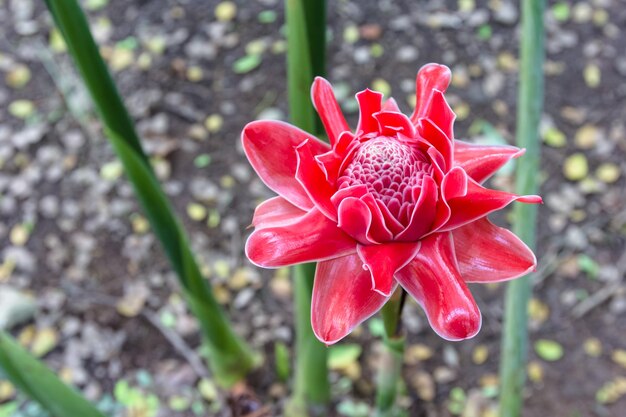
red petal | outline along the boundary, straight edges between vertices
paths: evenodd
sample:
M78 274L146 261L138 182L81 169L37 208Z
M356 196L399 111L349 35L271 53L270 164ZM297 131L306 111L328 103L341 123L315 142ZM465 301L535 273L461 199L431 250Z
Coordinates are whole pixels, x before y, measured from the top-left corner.
M440 168L444 171L442 172L447 172L452 167L453 157L453 144L452 139L445 135L443 131L432 121L429 119L421 119L418 129L421 136L430 144L437 149L444 159L445 165Z
M401 111L397 103L394 99L390 97L388 100L386 100L382 107L381 111L392 112L396 112L401 113Z
M535 270L536 266L536 258L530 248L509 230L493 225L486 217L456 229L452 232L457 260L461 274L466 282L496 282L516 278Z
M432 178L427 176L422 179L422 187L420 195L412 214L409 224L406 229L395 238L401 241L415 241L421 237L430 230L436 215L436 210L438 198L437 186L435 182Z
M418 72L416 80L416 107L410 119L415 124L417 124L418 119L424 116L429 108L433 90L437 90L445 92L450 82L451 76L451 72L446 66L432 63L424 66Z
M310 140L307 139L296 148L297 158L296 179L304 189L309 197L316 207L330 219L336 222L337 216L335 206L331 203L331 198L335 191L334 187L327 181L326 174L320 165L315 159L313 155L309 144Z
M318 263L317 267L313 290L311 313L311 322L314 333L319 340L328 345L335 343L347 335L358 325L374 314L384 305L388 298L372 290L371 280L369 271L363 269L363 264L358 255L354 254Z
M447 201L456 198L466 196L468 191L468 177L465 171L459 167L455 167L445 175L441 185L443 198Z
M373 132L378 132L378 123L373 115L381 110L382 100L383 94L367 89L356 94L356 98L359 104L360 114L356 134L365 134Z
M461 166L467 173L472 178L478 183L482 183L496 172L500 168L510 160L519 157L525 153L525 149L521 149L511 146L491 146L479 145L457 140L455 140L454 157L455 164Z
M370 243L367 237L367 232L372 224L372 213L364 202L357 198L349 197L343 199L340 203L337 211L338 215L338 227L357 241L363 243Z
M337 227L336 223L330 220L317 209L313 209L296 221L283 225L257 229L251 234L246 243L245 251L249 260L258 266L271 268L291 265L299 263L324 260L342 256L354 252L356 248L356 242Z
M311 90L312 100L315 108L318 113L328 135L331 145L335 143L341 133L350 129L345 119L333 92L331 84L325 79L320 77L316 77Z
M426 118L431 119L438 128L449 138L452 140L454 136L453 131L453 126L456 116L448 104L442 92L434 89L430 105L424 116Z
M298 220L308 212L306 212L289 203L288 201L281 197L273 197L258 205L255 210L252 225L258 228L265 228L285 225Z
M404 268L396 274L396 278L402 287L418 301L424 310L431 326L442 338L453 341L471 338L477 334L481 326L481 314L469 290L463 280L458 269L455 257L454 248L450 233L438 233L421 241L422 245L415 259Z
M329 151L329 145L315 138L311 135L287 123L276 121L263 120L250 123L245 127L242 133L242 142L244 151L252 166L266 185L291 203L304 210L309 210L313 205L305 191L295 178L297 163L295 148L305 140L310 139L309 143L313 154L320 154Z
M521 196L497 190L488 189L483 187L470 178L467 183L467 194L463 197L455 198L447 201L451 211L451 215L449 219L440 231L448 231L464 225L483 217L492 212L503 208L514 201L532 204L537 204L542 202L541 197L535 195Z
M390 296L396 285L394 277L397 271L405 267L416 255L420 246L419 242L411 243L388 243L380 245L357 245L357 252L365 267L370 271L371 275L372 289L377 292L386 297Z
M393 136L397 133L401 133L410 138L415 137L416 133L415 127L406 115L398 112L388 112L382 111L374 114L373 116L377 121L379 125L378 131L384 135Z

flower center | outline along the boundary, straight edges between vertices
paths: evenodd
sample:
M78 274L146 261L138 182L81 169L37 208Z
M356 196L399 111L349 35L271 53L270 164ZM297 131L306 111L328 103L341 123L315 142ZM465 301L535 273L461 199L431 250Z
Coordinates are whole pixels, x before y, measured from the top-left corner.
M421 185L423 176L432 174L432 168L426 157L418 150L393 138L385 137L378 137L364 143L356 152L353 159L338 179L338 185L340 189L357 185L365 185L374 198L388 209L391 215L397 219L402 225L407 226L416 203L421 193Z

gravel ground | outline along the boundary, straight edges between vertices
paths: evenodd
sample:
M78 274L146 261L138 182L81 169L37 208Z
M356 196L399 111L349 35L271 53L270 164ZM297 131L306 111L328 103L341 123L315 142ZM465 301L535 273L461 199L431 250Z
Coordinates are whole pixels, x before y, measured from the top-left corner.
M289 389L277 378L273 359L275 346L293 344L291 286L287 270L262 271L247 263L242 250L254 205L271 195L248 166L239 143L239 133L246 122L259 118L286 119L283 10L281 1L84 0L92 27L161 180L184 221L205 272L242 335L269 358L246 392L220 392L199 359L197 324L185 308L174 277L95 118L94 111L41 1L0 0L0 328L7 328L32 351L104 409L118 416L214 416L249 415L238 407L261 408L261 415L279 415ZM539 208L538 273L531 305L531 345L526 416L622 416L626 407L626 200L624 196L626 162L626 9L622 0L550 1L547 12L546 102L541 129L544 145L541 178L545 204ZM355 92L368 86L394 96L406 113L411 108L415 74L420 66L433 60L450 66L455 76L447 96L457 115L456 136L483 143L512 143L515 124L518 28L517 3L510 0L344 1L330 2L328 74L351 124L356 122ZM474 340L446 344L431 331L416 305L409 303L404 320L409 335L405 369L406 389L398 402L412 416L494 416L502 311L502 286L473 287L484 315L483 330ZM371 403L380 321L373 319L334 349L332 378L336 415L365 416ZM45 412L15 393L10 384L0 379L0 416L45 416ZM509 166L492 180L493 187L508 189L513 185Z

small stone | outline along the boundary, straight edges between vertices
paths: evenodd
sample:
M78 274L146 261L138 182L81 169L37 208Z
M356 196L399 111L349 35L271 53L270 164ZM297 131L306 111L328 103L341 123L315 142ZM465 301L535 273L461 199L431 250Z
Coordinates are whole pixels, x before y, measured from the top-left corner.
M372 89L381 93L388 98L391 94L391 87L387 81L381 78L378 78L372 81Z
M601 71L599 67L595 64L589 64L585 66L583 74L586 83L588 87L592 88L596 88L600 85L601 81Z
M488 347L484 345L477 345L474 349L472 353L472 360L476 365L480 365L486 362L487 359L489 354Z
M218 21L225 22L233 20L236 16L237 12L237 8L236 4L232 1L223 1L216 6L214 12L215 16Z
M190 219L191 219L195 221L202 221L206 218L207 214L207 210L206 209L203 205L196 203L190 203L187 207L187 213Z
M565 134L556 128L552 127L546 130L543 134L543 140L547 145L555 148L559 148L564 147L567 143Z
M601 130L595 126L591 124L585 124L576 132L575 139L575 143L578 148L585 149L590 149L596 146L597 142L602 139L603 134Z
M238 293L233 302L233 307L237 309L246 307L253 298L255 294L254 290L251 288L246 288Z
M623 367L624 368L626 368L626 350L621 349L617 349L612 352L611 358L613 362Z
M30 81L31 77L31 73L30 69L26 66L22 64L18 64L8 72L5 78L7 85L13 88L18 89L23 87Z
M10 241L13 245L18 246L24 246L28 240L30 235L30 228L25 224L17 224L11 229L10 236Z
M513 24L517 21L518 15L518 6L513 2L505 1L503 2L499 2L500 7L496 8L494 15L494 19L498 22L509 25Z
M46 327L36 332L31 345L31 351L35 357L42 357L44 356L56 347L59 341L59 337L58 332L54 329L50 327Z
M345 27L343 34L343 38L345 42L349 44L353 44L357 42L359 39L359 30L357 26L353 25L349 25Z
M586 338L583 344L583 349L588 356L596 358L601 356L603 348L600 340L594 337Z
M596 173L596 177L601 181L605 183L610 184L616 182L619 178L621 174L621 170L620 170L619 166L613 163L603 163L597 168Z
M578 181L584 179L588 174L588 164L586 156L582 153L576 153L569 156L565 161L563 165L563 172L566 178L571 181Z
M10 330L16 325L23 323L33 318L37 310L37 306L35 300L31 297L11 287L4 285L0 286L0 330Z
M405 362L409 365L416 365L422 362L431 358L434 354L432 349L428 345L418 343L413 345L408 346L405 351Z
M410 379L412 387L416 390L418 397L424 401L430 402L434 400L436 393L436 386L432 376L428 373L424 371L418 371Z
M531 381L535 383L541 383L543 380L544 371L541 363L536 361L530 361L527 366L528 376Z
M215 133L221 130L221 129L223 125L223 117L219 114L212 114L207 117L204 124L207 130L211 133Z
M24 99L20 99L14 101L9 104L8 110L11 115L17 118L24 119L28 118L34 114L36 109L34 104L32 101Z

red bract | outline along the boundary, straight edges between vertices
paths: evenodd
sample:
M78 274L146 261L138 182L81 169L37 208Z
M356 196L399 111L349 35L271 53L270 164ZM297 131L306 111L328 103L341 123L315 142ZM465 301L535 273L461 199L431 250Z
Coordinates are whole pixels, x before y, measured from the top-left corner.
M454 114L443 96L451 78L449 68L429 63L417 74L416 109L410 117L404 116L392 98L383 103L382 93L366 90L356 94L360 109L359 124L353 133L347 125L328 81L317 77L312 88L312 99L327 132L330 145L291 125L276 121L258 121L247 124L242 135L244 151L257 173L269 188L280 195L258 205L253 218L254 231L246 243L246 254L254 264L264 267L279 267L305 262L318 261L314 285L311 316L313 331L326 344L335 343L382 307L399 284L421 304L433 329L446 340L460 340L474 336L482 325L480 312L467 287L467 282L496 282L521 276L536 268L536 259L531 250L512 233L491 223L485 216L514 202L541 203L540 196L521 196L485 188L481 184L510 159L521 156L524 151L511 146L480 146L453 139Z

